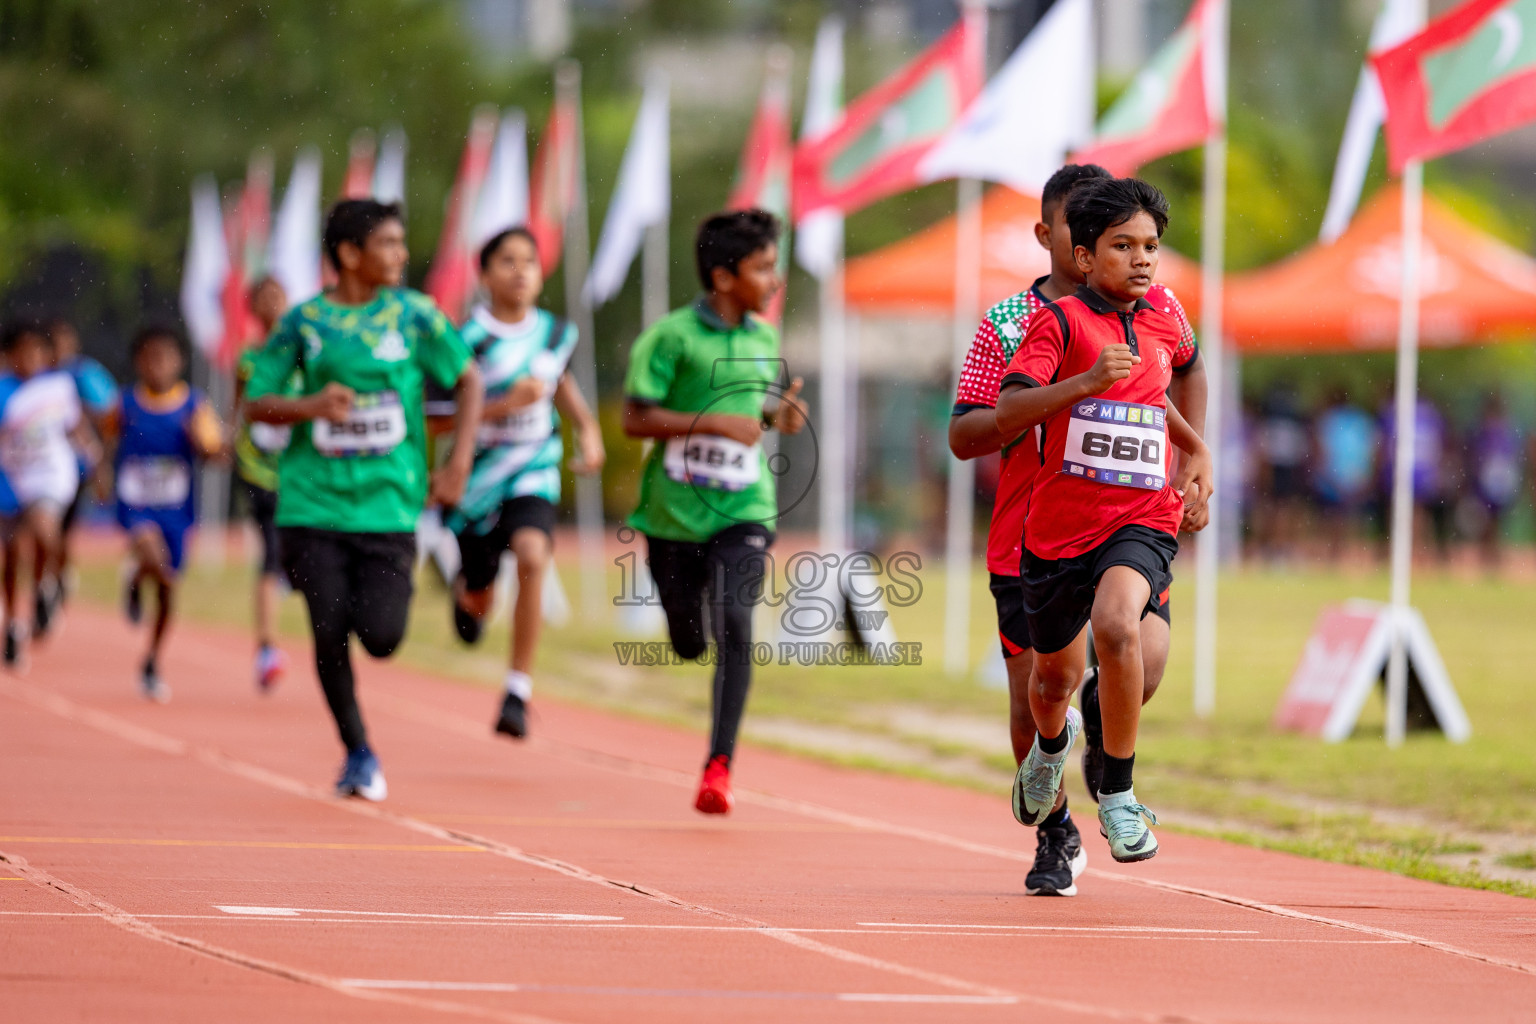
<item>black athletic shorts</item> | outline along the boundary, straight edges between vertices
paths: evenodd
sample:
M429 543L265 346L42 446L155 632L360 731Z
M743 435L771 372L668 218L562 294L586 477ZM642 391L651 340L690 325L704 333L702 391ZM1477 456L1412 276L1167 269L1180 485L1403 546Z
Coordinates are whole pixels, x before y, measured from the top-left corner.
M242 479L240 483L250 506L251 513L260 533L263 546L261 565L261 575L282 575L284 571L279 536L275 521L277 502L277 493Z
M1025 550L1022 560L1021 590L1031 638L1038 653L1051 654L1068 646L1090 621L1097 584L1110 567L1124 565L1135 569L1147 579L1152 591L1142 615L1159 612L1172 579L1171 565L1179 549L1176 537L1145 526L1131 525L1116 531L1103 544L1078 556L1053 560L1042 559Z
M502 554L508 550L514 533L523 528L536 528L552 538L557 516L557 507L545 498L532 494L509 499L502 504L496 521L485 534L477 534L472 526L456 534L461 556L461 571L467 591L476 592L484 591L496 581Z
M1019 577L991 573L989 586L996 604L999 637L1004 658L1010 658L1021 654L1033 647L1023 601L1023 594Z

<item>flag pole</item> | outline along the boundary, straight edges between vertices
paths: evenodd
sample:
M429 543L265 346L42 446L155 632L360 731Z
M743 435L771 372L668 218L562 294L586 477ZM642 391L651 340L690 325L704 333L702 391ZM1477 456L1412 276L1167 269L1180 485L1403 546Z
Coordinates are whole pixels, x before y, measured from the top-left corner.
M974 461L949 458L945 560L946 575L943 662L946 674L959 677L970 670L969 644L973 547L975 471ZM957 393L960 376L978 318L982 248L981 180L971 176L958 179L955 268L954 342L952 348L952 393ZM964 0L961 17L976 20L977 28L972 56L981 81L986 79L987 8L981 0Z
M1395 401L1395 440L1391 545L1391 644L1387 669L1386 741L1389 747L1401 746L1405 736L1408 674L1405 640L1409 610L1413 532L1413 471L1415 454L1417 367L1420 320L1420 265L1422 240L1423 164L1413 159L1404 168L1402 195L1402 222L1401 289Z
M1202 247L1201 324L1207 384L1205 439L1218 475L1222 464L1224 431L1225 343L1223 317L1225 218L1227 179L1226 87L1229 38L1226 0L1216 0L1208 51L1212 66L1206 79L1216 93L1209 99L1219 116L1218 129L1206 139L1204 165ZM1206 720L1214 714L1217 682L1217 606L1221 519L1219 498L1209 503L1209 520L1196 547L1194 685L1194 714Z
M569 59L558 63L555 74L555 109L566 103L575 113L573 132L576 150L574 194L564 224L564 277L567 314L577 328L580 342L571 364L577 385L592 404L595 414L601 409L597 387L596 344L593 309L584 289L589 267L589 234L583 130L580 101L581 71L579 63ZM600 474L575 476L575 508L579 543L582 605L588 614L601 615L607 587L605 582L602 478Z
M846 316L843 273L844 249L842 234L839 229L831 266L819 281L820 377L820 422L818 426L818 497L820 525L820 543L823 553L841 557L848 551L849 481L846 404L847 395Z

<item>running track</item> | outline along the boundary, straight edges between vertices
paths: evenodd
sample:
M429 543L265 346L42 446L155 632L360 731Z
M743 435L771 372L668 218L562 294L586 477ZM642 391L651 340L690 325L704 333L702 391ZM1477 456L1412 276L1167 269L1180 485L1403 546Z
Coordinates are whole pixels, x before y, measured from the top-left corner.
M1145 865L1116 867L1088 819L1090 866L1075 900L1022 897L1034 837L1012 822L1005 799L833 767L749 748L738 759L739 806L730 820L703 820L689 807L702 740L684 732L540 699L535 738L521 747L490 736L492 694L377 664L362 667L363 700L392 790L382 807L328 797L339 752L310 670L300 667L275 697L259 700L248 683L248 641L236 633L180 627L165 668L176 699L166 707L145 704L133 687L138 641L111 615L76 607L64 635L36 656L30 675L0 682L0 1020L388 1022L464 1018L503 1021L880 1021L1363 1021L1530 1020L1536 1008L1536 903L1164 833L1161 856Z

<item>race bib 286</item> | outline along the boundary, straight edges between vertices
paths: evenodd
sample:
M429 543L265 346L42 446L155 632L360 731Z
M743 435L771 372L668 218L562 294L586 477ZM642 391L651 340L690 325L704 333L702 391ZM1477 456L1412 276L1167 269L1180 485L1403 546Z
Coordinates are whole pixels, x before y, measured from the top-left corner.
M1076 403L1071 410L1061 472L1099 483L1160 491L1166 484L1166 432L1164 411L1151 406L1089 398Z

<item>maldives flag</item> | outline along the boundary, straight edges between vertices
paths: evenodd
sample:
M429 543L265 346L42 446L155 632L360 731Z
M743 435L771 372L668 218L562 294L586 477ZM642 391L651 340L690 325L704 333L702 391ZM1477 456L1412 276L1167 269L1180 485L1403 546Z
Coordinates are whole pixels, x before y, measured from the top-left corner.
M1391 171L1398 174L1407 162L1451 152L1536 119L1536 0L1472 0L1430 24L1423 32L1372 58L1387 105L1386 134Z
M787 235L793 155L789 105L790 101L789 76L793 54L785 47L776 47L769 55L767 72L759 105L750 129L727 206L729 210L763 209L777 215L787 230L778 243L778 262L781 279L786 275L790 245ZM765 315L773 323L781 322L786 290L780 287Z
M571 93L558 96L538 145L531 174L528 227L536 240L543 272L547 277L560 262L567 219L578 199L581 167L579 94Z
M820 208L837 208L846 214L885 197L926 183L917 165L946 134L980 90L983 74L984 13L968 14L923 54L855 102L827 132L801 144L794 154L794 208L797 219Z
M475 256L469 242L470 222L489 163L498 120L495 107L481 107L475 112L453 188L450 193L437 251L425 281L425 290L436 302L442 312L457 323L463 319L476 282Z
M1225 116L1221 106L1226 91L1224 83L1216 79L1223 64L1220 51L1225 45L1223 0L1197 0L1183 24L1143 68L1098 123L1095 142L1072 156L1073 163L1096 163L1117 175L1128 175L1157 158L1198 145L1221 126Z

